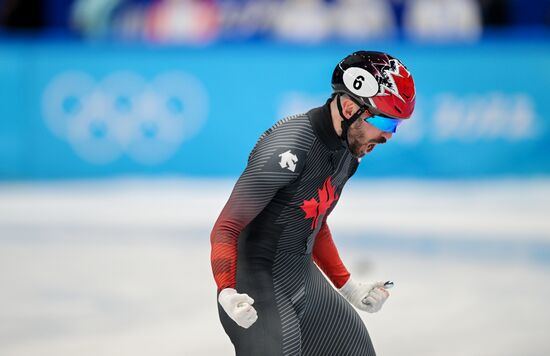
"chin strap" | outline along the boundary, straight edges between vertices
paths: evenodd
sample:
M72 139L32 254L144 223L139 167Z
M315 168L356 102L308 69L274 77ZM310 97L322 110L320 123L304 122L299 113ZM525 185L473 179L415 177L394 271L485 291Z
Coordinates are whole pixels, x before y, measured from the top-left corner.
M348 119L344 116L342 107L341 102L341 94L337 94L337 105L339 113L342 119L343 119L342 124L342 135L341 139L345 141L346 144L349 148L348 135L348 131L350 126L367 110L367 106L363 104L360 104L357 100L352 97L350 97L360 108Z

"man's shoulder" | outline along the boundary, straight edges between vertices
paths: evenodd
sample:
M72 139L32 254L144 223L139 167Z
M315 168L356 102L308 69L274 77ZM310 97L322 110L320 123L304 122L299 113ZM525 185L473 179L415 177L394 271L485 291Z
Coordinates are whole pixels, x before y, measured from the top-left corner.
M249 157L249 162L252 158L256 161L264 161L266 167L272 167L274 171L279 171L286 168L292 173L299 172L304 164L315 137L307 114L300 114L287 117L280 120L262 134L256 144Z
M302 149L308 148L315 137L308 115L305 113L302 114L298 114L286 117L278 121L271 127L262 134L258 140L258 143L265 141L274 141L277 143L281 143L293 145L303 146Z

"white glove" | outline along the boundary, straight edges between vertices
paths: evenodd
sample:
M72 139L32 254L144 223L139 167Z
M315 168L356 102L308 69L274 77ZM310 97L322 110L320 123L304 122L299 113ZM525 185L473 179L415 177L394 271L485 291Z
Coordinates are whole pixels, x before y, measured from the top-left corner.
M257 311L251 306L255 301L246 294L239 294L234 288L225 288L219 293L218 300L220 304L229 317L233 320L240 326L244 328L249 328L257 319Z
M389 296L389 292L384 287L384 282L376 282L371 284L359 283L354 281L350 278L346 283L346 284L339 289L340 293L354 306L359 309L372 313L379 311L386 300Z

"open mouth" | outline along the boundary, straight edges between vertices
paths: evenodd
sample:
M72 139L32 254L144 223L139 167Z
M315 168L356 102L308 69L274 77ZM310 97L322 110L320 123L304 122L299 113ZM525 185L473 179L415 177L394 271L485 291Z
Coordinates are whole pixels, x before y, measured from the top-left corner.
M371 152L374 148L376 144L370 143L372 144L368 144L365 153L367 153Z

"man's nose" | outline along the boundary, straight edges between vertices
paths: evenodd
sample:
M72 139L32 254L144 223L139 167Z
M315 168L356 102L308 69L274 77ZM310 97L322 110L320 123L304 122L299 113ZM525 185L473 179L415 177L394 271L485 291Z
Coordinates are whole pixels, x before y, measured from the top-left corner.
M388 132L383 132L382 134L382 138L383 136L386 140L390 140L393 134L394 133Z

